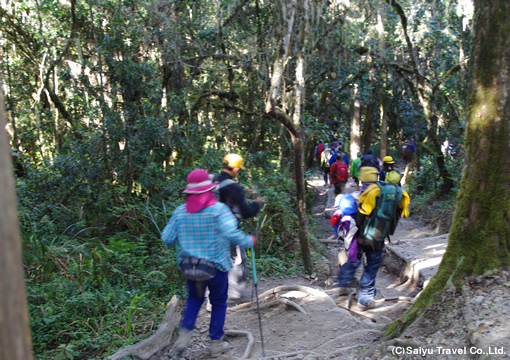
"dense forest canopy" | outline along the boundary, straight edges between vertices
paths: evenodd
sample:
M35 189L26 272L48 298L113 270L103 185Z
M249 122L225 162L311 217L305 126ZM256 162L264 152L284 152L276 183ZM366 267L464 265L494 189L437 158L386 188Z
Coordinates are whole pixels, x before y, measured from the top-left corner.
M264 272L274 273L303 268L296 230L302 227L298 203L300 189L295 168L313 169L314 146L319 142L348 141L351 158L358 150L371 148L373 152L398 157L404 139L414 139L419 156L409 183L411 196L454 197L459 185L469 72L467 65L471 48L473 3L468 0L435 1L303 0L272 1L262 0L89 1L1 0L1 74L16 185L34 350L38 356L72 356L107 353L149 330L141 309L152 309L156 315L164 310L164 299L183 290L172 249L163 249L159 234L175 207L182 203L186 175L195 167L218 173L224 153L237 152L246 159L247 170L239 180L266 199L267 205L260 217L242 224L246 229L259 229L259 244L256 251ZM275 106L296 127L294 134L265 109L269 97ZM286 51L278 88L273 87L278 61ZM312 257L320 257L311 228L309 233ZM361 131L351 138L351 124L358 121ZM455 145L457 157L452 157L445 149L448 143ZM302 148L293 147L295 135L302 143ZM295 151L302 151L302 157L294 157Z

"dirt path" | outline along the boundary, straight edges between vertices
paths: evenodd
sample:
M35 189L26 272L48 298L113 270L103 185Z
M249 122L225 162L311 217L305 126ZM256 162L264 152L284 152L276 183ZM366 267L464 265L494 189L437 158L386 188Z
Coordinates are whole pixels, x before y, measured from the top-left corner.
M411 305L410 301L383 301L389 298L413 298L435 272L446 247L447 235L435 234L433 229L425 227L411 218L402 220L392 240L394 244L387 246L381 267L376 280L378 305L372 310L361 312L355 311L356 297L355 293L348 297L335 296L334 285L338 271L336 256L339 248L337 244L325 244L330 267L322 267L316 278L296 277L281 279L259 278L258 288L263 339L262 344L256 303L229 307L225 328L231 334L226 339L233 347L218 359L382 359L468 359L478 357L469 353L475 345L475 350L504 347L505 355L491 354L490 359L508 358L506 352L510 353L510 341L508 335L510 321L508 273L493 278L487 287L488 278L481 278L478 283L464 288L465 298L457 294L445 300L440 311L427 317L409 328L401 338L381 343L382 327L398 317ZM317 178L308 182L317 189L312 214L323 230L321 239L329 239L333 233L327 213L332 211L332 189L320 185L324 183ZM184 359L210 359L207 340L209 315L204 308L200 313L191 346L184 353ZM480 305L493 299L494 293L499 296L485 314ZM497 313L499 319L488 323L487 317ZM350 180L346 190L350 192L354 190L354 184ZM483 331L492 327L496 332ZM473 303L472 297L476 297L478 303ZM253 347L247 346L253 340ZM460 356L463 349L467 353Z

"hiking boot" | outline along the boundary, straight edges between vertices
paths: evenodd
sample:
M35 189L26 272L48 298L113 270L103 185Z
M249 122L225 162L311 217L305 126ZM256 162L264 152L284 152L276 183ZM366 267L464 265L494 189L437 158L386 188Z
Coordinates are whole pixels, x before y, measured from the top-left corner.
M231 348L230 344L228 342L221 340L223 339L219 339L217 340L212 340L211 343L210 347L211 357L214 358L219 356L223 353Z
M189 330L185 328L181 328L179 334L179 335L172 348L172 356L180 357L184 351L189 345L191 340L192 331Z
M364 305L358 302L357 306L359 311L366 311L375 307L375 302L376 301L372 300L367 304L369 305Z
M350 294L351 293L349 288L347 287L339 287L338 296L345 296Z

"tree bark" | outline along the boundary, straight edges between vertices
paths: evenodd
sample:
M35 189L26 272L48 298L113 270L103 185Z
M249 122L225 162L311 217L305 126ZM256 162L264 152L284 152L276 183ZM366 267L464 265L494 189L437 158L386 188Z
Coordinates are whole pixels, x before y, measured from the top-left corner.
M386 110L387 99L387 95L383 91L381 95L380 106L379 104L380 112L381 125L380 138L380 152L379 156L382 160L387 154L387 141L388 125L387 118L388 118Z
M507 25L510 21L510 11L505 0L482 1L478 0L475 4L475 36L471 62L471 79L470 83L465 140L465 167L449 237L448 246L438 271L411 309L404 316L408 321L397 320L388 331L393 334L401 331L410 324L435 301L440 301L442 292L448 287L461 285L465 277L481 274L488 271L506 269L510 264L510 80L508 74L510 67L510 32Z
M357 153L361 151L361 106L359 98L357 96L357 90L354 90L352 95L353 99L351 101L351 125L350 140L350 155L353 160L357 158Z
M363 133L362 137L363 141L363 146L365 151L370 149L372 141L373 132L373 128L372 121L377 105L375 98L371 103L366 106L366 110L364 116ZM373 96L375 93L375 87L372 92Z
M306 215L306 211L303 152L302 139L302 133L299 126L302 121L302 102L304 94L304 48L305 44L304 37L306 34L306 24L301 29L301 38L300 42L303 46L299 48L298 63L296 69L296 80L297 86L295 100L295 107L294 122L286 114L277 107L276 103L280 85L285 69L285 65L290 49L290 43L296 10L296 1L293 0L288 3L286 15L287 31L283 38L283 42L280 54L277 58L274 65L270 92L266 102L265 111L269 115L282 123L290 134L293 146L294 154L294 170L297 193L299 228L299 238L303 262L305 270L309 274L313 272L313 265L310 251ZM304 0L303 4L305 23L307 20L307 11L308 1Z
M12 162L6 133L3 129L0 134L0 190L2 195L0 201L2 212L0 219L0 336L0 359L25 360L32 360L31 341L22 261L22 257L15 191L14 186ZM0 128L5 129L5 120L3 96L0 91Z

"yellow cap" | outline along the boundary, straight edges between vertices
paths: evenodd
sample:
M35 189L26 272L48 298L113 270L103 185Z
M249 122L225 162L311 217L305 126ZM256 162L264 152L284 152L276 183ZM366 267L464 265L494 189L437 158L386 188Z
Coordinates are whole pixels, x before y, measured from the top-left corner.
M229 167L234 168L240 168L245 171L244 163L244 159L240 156L236 154L231 153L226 155L223 160L223 164Z
M383 163L392 164L396 163L395 162L394 159L390 156L385 156L383 159Z

